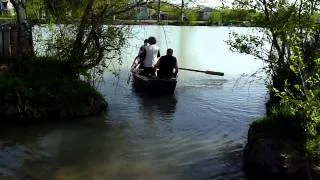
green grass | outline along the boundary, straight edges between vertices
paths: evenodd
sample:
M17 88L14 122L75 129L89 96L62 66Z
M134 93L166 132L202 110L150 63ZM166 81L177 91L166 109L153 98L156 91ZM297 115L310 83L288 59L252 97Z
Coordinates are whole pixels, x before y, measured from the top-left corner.
M69 72L68 68L68 64L64 62L60 62L53 59L45 58L38 58L30 61L26 61L22 64L15 63L10 65L10 69L8 73L4 75L0 76L0 95L4 98L9 94L13 100L19 96L25 100L32 100L33 102L50 103L50 101L58 101L64 99L73 99L80 102L80 101L87 100L88 96L94 97L99 99L103 98L101 94L93 87L88 83L81 80L76 76Z
M314 150L318 148L320 144L320 138L319 134L315 135L310 135L306 127L306 123L311 123L312 121L306 117L303 113L291 114L289 108L283 107L281 108L274 108L269 116L259 119L251 124L251 128L255 129L255 132L259 133L263 136L269 137L273 137L279 139L285 139L292 140L301 144L302 149L301 150L307 154L312 155ZM313 124L316 125L316 123Z

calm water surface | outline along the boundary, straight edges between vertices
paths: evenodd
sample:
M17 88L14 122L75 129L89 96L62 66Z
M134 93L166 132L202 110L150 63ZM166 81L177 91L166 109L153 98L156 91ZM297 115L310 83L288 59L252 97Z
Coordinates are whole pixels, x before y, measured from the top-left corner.
M38 179L68 179L72 180L85 179L97 179L164 180L168 180L246 179L241 169L241 152L245 144L249 123L265 114L264 104L266 97L266 90L262 82L257 80L248 84L247 79L237 80L242 73L252 73L261 67L261 63L251 57L230 52L225 42L232 30L243 33L255 33L249 28L149 26L132 26L133 35L123 52L123 63L119 79L115 77L106 71L100 91L105 95L109 105L109 111L101 116L78 121L52 123L20 128L15 128L11 131L1 132L0 141L0 179L23 177L29 175ZM135 55L144 38L151 35L156 36L163 55L168 47L173 48L176 56L181 67L219 71L225 72L225 77L220 77L184 71L180 71L175 95L163 97L148 97L134 92L131 86L126 84L128 70Z

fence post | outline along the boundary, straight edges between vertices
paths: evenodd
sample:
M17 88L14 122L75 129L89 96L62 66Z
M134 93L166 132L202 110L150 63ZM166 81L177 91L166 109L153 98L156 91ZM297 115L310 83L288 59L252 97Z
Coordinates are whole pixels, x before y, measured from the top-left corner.
M10 45L10 28L11 30L10 26L6 26L4 29L3 36L4 41L2 42L4 42L3 47L4 45L3 51L4 49L3 55L6 57L10 57L11 53L10 50L11 52Z
M1 25L0 30L0 57L4 56L3 55L3 28Z
M12 25L11 32L11 56L17 56L18 53L17 52L18 36L18 30L16 25L14 25L13 27Z

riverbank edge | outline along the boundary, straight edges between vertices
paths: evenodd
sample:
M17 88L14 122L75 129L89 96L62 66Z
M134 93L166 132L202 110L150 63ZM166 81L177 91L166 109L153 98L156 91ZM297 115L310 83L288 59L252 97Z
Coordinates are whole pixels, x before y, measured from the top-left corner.
M75 96L63 99L62 101L56 102L58 101L52 102L49 98L43 101L48 101L45 103L39 103L32 99L23 99L19 100L24 103L18 103L14 101L8 101L0 105L0 125L24 124L28 124L39 123L46 121L72 120L77 119L81 119L87 117L92 117L100 114L107 111L108 103L103 99L97 98L91 95L89 95L85 98L89 99L86 101L79 101L79 96ZM6 93L5 97L11 96L13 93Z
M159 25L180 26L198 26L219 27L233 27L231 26L238 27L257 27L256 25L250 22L245 22L247 21L241 22L235 22L221 23L217 23L213 24L208 21L188 21L182 22L175 20L162 20L159 22L156 20L118 20L112 21L114 20L110 20L105 22L106 25ZM33 25L38 25L49 24L53 22L49 22L46 20L35 20L29 19L29 23ZM14 23L16 19L4 18L0 18L0 24L3 23ZM69 22L67 21L61 24L71 24L79 22L80 21L74 20Z
M2 63L2 70L0 73L0 124L2 125L32 123L36 123L44 121L70 120L87 117L95 116L107 111L108 107L108 104L103 95L88 83L82 80L77 76L70 76L63 73L65 66L64 64L54 64L51 62L35 62L24 67L23 72L17 73L17 66L15 63L11 64L6 64L6 69ZM27 68L31 66L33 68Z
M310 179L310 177L317 179L320 179L320 148L318 148L313 151L306 154L303 140L294 137L295 135L287 133L288 129L285 129L283 125L270 124L266 126L268 120L264 119L260 119L251 124L248 132L247 141L243 154L243 165L244 171L248 179L288 179Z

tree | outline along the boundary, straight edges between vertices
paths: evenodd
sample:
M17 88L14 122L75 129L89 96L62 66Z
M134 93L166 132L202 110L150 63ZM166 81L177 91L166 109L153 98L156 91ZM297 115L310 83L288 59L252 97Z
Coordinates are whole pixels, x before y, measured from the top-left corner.
M110 26L106 27L102 25L108 17L112 17L114 15L124 13L144 4L146 3L141 1L136 3L128 5L128 1L118 1L114 3L106 2L102 1L88 0L86 7L82 15L80 24L77 29L77 34L72 46L73 47L71 52L69 61L71 62L72 68L74 70L81 68L89 69L101 63L103 59L108 57L104 54L109 51L116 51L120 53L122 45L124 44L124 40L122 34L121 28L114 26ZM115 46L116 43L120 46Z
M32 56L34 55L32 37L32 32L31 28L27 23L27 18L25 8L25 1L23 0L10 0L10 1L14 7L15 11L16 11L17 25L17 33L18 37L17 48L17 53L19 57L28 56Z
M162 1L158 0L158 4L157 11L158 9L157 14L157 20L159 24L160 21L160 14L161 2Z
M197 15L198 15L196 11L194 10L189 10L185 12L185 13L187 17L187 21L189 25L194 25L196 23L197 19Z
M263 0L248 0L244 1L236 0L234 5L256 10L259 14L255 19L258 26L256 30L261 32L260 35L241 35L233 32L229 42L231 49L241 53L250 54L263 61L265 66L264 69L268 76L267 87L269 88L270 98L267 104L267 117L252 124L251 130L256 129L263 137L261 138L278 137L281 139L291 139L283 142L293 144L297 143L300 147L298 147L299 155L306 156L311 164L318 160L316 155L319 147L320 123L320 35L320 25L316 23L319 16L320 1L316 0L275 0L271 1Z
M316 71L316 64L315 59L319 58L319 44L320 38L319 29L315 23L315 17L316 13L319 8L320 2L316 0L305 1L301 0L290 1L288 0L277 0L273 1L261 0L247 0L245 1L235 0L234 5L238 7L250 9L261 12L261 16L254 22L260 27L256 30L261 32L264 36L250 35L242 35L234 33L229 42L229 44L232 50L252 55L263 61L265 65L264 69L269 76L270 87L282 92L287 88L291 89L295 96L299 97L303 96L300 92L295 90L294 85L300 85L305 88L309 87L307 86L305 77L313 75ZM301 57L297 52L301 53L302 61L307 68L295 69L300 73L294 73L292 69L293 61L294 57ZM275 104L279 103L280 99L279 100L271 90L270 95L270 103ZM295 50L296 46L299 48L299 51Z
M214 10L211 15L209 21L210 24L217 24L217 25L221 23L222 21L221 12L217 10Z
M185 7L187 7L189 3L194 3L197 1L195 0L181 0L180 9L180 22L182 23L184 22L185 14Z
M101 70L108 67L114 60L120 57L121 50L126 41L125 32L128 26L105 25L106 22L110 22L114 15L121 15L130 13L137 7L145 5L148 1L138 0L133 1L127 0L108 1L104 0L83 0L79 2L76 0L30 0L27 2L38 1L42 1L42 4L47 10L48 15L50 15L50 21L58 24L51 31L52 36L50 41L46 41L46 48L44 51L46 56L53 56L58 60L67 64L68 64L70 72L74 74L85 73L94 68L97 68Z
M181 24L184 20L184 10L185 4L184 0L181 1L180 15L180 18Z

